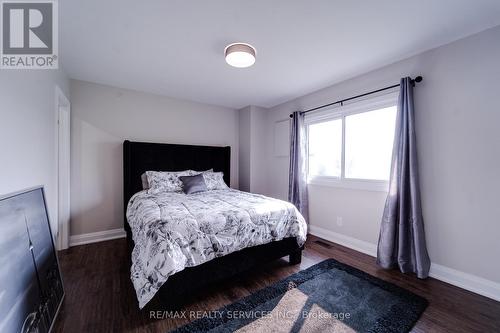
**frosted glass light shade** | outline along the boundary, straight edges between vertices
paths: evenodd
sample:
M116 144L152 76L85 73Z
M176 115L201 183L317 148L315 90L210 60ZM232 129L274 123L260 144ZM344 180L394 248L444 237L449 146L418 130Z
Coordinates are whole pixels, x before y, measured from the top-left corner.
M256 59L256 52L255 48L248 44L242 43L235 43L228 45L225 49L225 56L226 62L230 65L234 67L241 68L250 67L255 63Z

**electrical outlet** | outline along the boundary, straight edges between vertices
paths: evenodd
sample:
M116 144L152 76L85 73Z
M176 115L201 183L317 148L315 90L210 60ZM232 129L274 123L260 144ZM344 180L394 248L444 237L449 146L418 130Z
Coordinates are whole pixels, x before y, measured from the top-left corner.
M336 223L337 225L341 227L342 225L343 227L343 218L339 216L337 216Z

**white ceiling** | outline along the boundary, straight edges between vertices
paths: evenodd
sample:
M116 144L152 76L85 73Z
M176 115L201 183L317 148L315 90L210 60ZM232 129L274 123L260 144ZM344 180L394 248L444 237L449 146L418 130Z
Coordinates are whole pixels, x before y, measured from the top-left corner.
M435 47L500 24L500 0L494 0L343 0L305 1L277 0L201 0L197 1L177 0L64 0L60 2L61 60L64 68L72 78L234 108L255 105L270 107L321 88ZM253 67L242 69L232 68L225 63L223 53L225 45L238 41L250 43L257 49L257 61Z

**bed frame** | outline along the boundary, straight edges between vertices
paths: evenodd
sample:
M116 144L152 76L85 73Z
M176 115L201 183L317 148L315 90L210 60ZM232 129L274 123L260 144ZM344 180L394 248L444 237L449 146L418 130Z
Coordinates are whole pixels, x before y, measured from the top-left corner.
M162 171L203 170L213 169L224 173L224 180L229 187L230 183L230 170L231 150L229 146L223 147L133 142L126 140L123 145L124 205L124 212L132 195L142 190L141 175L147 170ZM212 284L249 270L260 264L278 259L288 255L290 264L297 264L301 262L302 248L297 245L296 239L292 237L262 245L244 249L194 267L187 268L171 276L160 289L157 294L164 305L177 305L195 295ZM134 246L130 229L125 216L124 224L130 251L131 252Z

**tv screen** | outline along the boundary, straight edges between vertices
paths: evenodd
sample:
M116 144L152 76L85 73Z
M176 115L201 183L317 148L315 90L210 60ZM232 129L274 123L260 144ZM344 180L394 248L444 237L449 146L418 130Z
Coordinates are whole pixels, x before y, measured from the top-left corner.
M50 331L54 320L64 295L63 287L46 208L44 193L42 186L0 198L0 332L37 332L42 333Z

